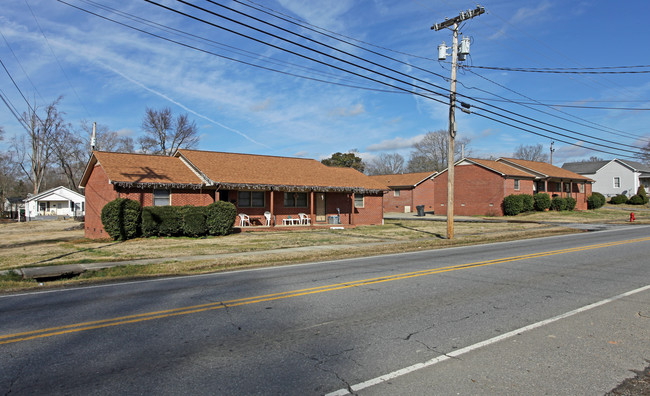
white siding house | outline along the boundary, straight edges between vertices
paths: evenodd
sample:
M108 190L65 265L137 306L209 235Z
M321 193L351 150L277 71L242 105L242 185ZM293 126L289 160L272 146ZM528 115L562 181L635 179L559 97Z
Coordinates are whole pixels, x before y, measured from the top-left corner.
M643 184L647 192L650 185L650 167L646 165L636 162L626 160L615 159L608 161L583 162L565 163L563 168L588 177L594 180L593 191L598 192L608 197L622 194L629 197L636 194L639 186Z
M28 221L36 219L40 217L55 217L63 216L67 217L82 216L85 214L85 196L62 186L60 186L46 191L25 199L25 215Z

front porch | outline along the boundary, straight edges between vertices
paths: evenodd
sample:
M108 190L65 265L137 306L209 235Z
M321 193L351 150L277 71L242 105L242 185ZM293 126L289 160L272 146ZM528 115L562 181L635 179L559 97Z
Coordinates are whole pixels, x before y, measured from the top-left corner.
M332 229L336 230L347 229L352 229L357 227L356 225L346 224L324 224L300 225L277 225L269 226L263 225L241 226L235 226L234 228L235 232L266 232L289 231L321 230L326 229Z

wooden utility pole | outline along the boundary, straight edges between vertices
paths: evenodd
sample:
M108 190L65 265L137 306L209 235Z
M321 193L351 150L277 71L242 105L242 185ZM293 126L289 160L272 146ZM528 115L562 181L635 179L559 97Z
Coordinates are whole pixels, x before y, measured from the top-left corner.
M553 163L553 154L555 150L553 146L554 145L554 141L552 141L550 145L550 165L554 164Z
M447 19L443 22L432 26L431 29L438 31L445 28L451 27L453 32L452 53L451 83L450 94L449 121L448 164L447 172L448 180L447 187L448 191L447 202L447 239L453 239L454 235L454 222L453 218L454 212L454 171L455 149L455 138L457 130L455 119L456 93L457 64L458 60L458 23L474 17L483 14L486 10L478 5L475 9L462 12L456 17L451 19Z

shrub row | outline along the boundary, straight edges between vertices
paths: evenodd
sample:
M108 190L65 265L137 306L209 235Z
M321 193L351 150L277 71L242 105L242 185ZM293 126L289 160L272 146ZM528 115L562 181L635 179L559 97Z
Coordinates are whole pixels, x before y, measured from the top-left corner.
M505 197L503 203L504 214L510 216L516 215L523 212L529 212L534 210L541 211L548 209L551 204L551 200L548 194L543 193L533 195L521 194L513 194Z
M197 237L207 235L226 235L232 232L236 216L236 207L229 202L219 201L203 207L187 206L158 206L141 208L138 202L122 198L119 198L105 205L101 214L102 223L107 233L115 240L125 240L141 235L145 237L158 236L182 236Z
M564 198L558 197L550 198L549 194L545 193L537 193L532 196L524 194L513 194L504 198L503 204L504 214L508 216L516 215L523 212L535 211L543 211L548 209L560 211L568 210L572 212L575 208L577 201L573 197Z
M626 195L622 194L617 195L611 198L610 201L611 204L624 204L639 205L643 205L648 203L648 198L647 194L643 185L641 185L638 189L636 194L628 199Z

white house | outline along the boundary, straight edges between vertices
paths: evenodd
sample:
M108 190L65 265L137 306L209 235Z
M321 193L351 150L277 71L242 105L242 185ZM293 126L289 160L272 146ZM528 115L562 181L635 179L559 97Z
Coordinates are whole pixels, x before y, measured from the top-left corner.
M85 213L85 196L65 187L60 186L25 199L25 215L28 221L33 220L39 217L50 216L83 216Z
M614 159L607 161L579 162L565 163L563 168L588 177L594 180L593 191L598 192L608 197L621 194L629 196L635 195L640 185L643 185L647 192L650 186L650 166L637 162L626 160Z

